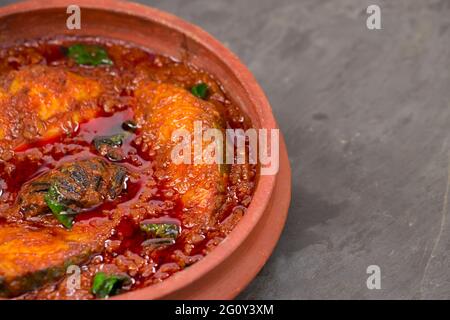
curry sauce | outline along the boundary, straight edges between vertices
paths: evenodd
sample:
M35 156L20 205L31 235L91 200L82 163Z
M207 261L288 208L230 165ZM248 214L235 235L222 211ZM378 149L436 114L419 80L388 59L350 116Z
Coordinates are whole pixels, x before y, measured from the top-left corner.
M188 64L129 44L94 38L60 38L48 40L34 40L0 50L0 240L0 296L24 299L84 299L103 298L156 283L202 259L227 236L245 213L252 197L258 167L248 164L183 164L172 162L172 151L177 142L172 139L173 130L194 131L194 121L200 121L203 127L224 130L228 128L248 129L252 124L212 76ZM80 278L74 282L69 271L79 267Z

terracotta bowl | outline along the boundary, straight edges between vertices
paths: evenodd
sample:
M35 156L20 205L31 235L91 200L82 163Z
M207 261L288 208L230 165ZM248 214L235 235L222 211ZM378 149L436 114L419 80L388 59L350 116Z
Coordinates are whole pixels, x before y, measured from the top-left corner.
M67 7L74 1L58 0L28 1L0 8L0 41L3 45L26 39L68 35L95 36L123 40L193 64L215 76L223 86L228 96L249 115L255 127L259 128L274 129L277 125L266 97L252 75L237 57L205 31L174 16L158 10L137 4L112 0L75 1L81 8L81 30L70 30L66 29ZM290 200L291 180L289 163L283 138L281 136L280 149L280 169L276 175L259 177L253 199L246 214L236 227L222 243L201 261L158 284L117 296L114 299L230 299L236 297L257 274L269 257L282 231L286 218Z

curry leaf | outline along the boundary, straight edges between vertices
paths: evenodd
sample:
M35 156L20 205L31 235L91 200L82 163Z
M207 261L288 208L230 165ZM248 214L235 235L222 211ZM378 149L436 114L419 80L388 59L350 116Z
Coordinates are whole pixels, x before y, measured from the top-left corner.
M141 243L142 247L156 246L156 247L164 245L171 245L175 244L175 240L171 238L155 238L153 239L148 239Z
M93 139L93 143L95 147L97 150L104 145L107 145L113 147L121 147L125 138L125 134L115 134L117 135L107 136L102 136L96 137Z
M113 274L112 275L108 275L102 272L98 272L95 276L92 283L91 292L98 298L106 298L114 295L118 293L118 292L123 286L131 283L130 277L124 274L117 275Z
M191 88L191 93L197 97L203 99L205 99L207 96L208 92L208 88L207 84L203 83L201 83L196 85Z
M122 161L125 157L121 149L120 148L123 144L125 138L125 134L115 134L117 135L95 137L92 142L96 150L102 155L107 157L111 161Z
M44 197L46 203L50 209L53 215L65 228L70 229L73 225L73 223L75 212L71 209L62 204L59 199L59 194L56 187L53 184L49 189L47 193Z
M178 236L180 231L180 227L176 224L170 223L153 223L143 220L140 225L140 229L146 233L153 238L176 239Z
M76 44L69 47L67 51L67 55L71 58L78 64L83 65L96 66L102 64L108 65L112 65L113 63L109 57L105 49L101 47L93 45Z

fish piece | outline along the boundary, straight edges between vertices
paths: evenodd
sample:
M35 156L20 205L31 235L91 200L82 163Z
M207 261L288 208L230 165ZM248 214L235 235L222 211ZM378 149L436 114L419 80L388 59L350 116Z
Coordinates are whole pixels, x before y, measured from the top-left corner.
M214 225L216 217L215 213L223 201L227 177L219 164L176 164L171 157L172 151L179 141L172 141L172 134L175 130L184 129L191 134L191 142L194 138L195 121L199 121L204 129L215 128L223 128L223 119L214 105L206 101L199 99L185 89L168 84L160 84L153 82L148 82L140 85L136 91L136 97L138 101L138 106L135 112L136 121L141 130L141 135L137 142L141 144L141 149L155 152L156 168L159 172L163 183L166 187L171 188L179 195L182 206L182 221L185 227L198 229L195 233L201 233ZM205 148L210 142L203 142L201 147Z
M56 226L36 226L26 222L18 224L0 224L0 297L14 297L28 291L36 289L45 284L60 279L66 272L66 268L71 265L79 265L88 261L91 255L101 252L104 246L104 241L109 238L114 227L118 223L118 219L98 218L93 221L77 222L70 231Z
M71 226L71 230L66 230L57 224L53 225L48 225L39 221L37 215L50 212L49 204L45 196L52 187L58 189L57 205L62 205L77 213L82 209L95 207L106 201L114 200L124 190L127 172L122 166L111 164L101 158L93 158L66 163L36 178L24 186L20 191L16 205L13 209L21 211L25 219L9 223L0 223L0 296L12 297L37 288L44 284L62 278L68 265L86 263L92 254L99 253L104 249L104 241L108 239L121 219L121 215L117 213L83 221L79 221Z
M0 115L0 145L1 149L20 150L26 148L27 143L55 137L63 133L69 134L75 131L79 123L95 117L99 111L97 100L102 91L102 86L96 80L78 75L61 68L37 65L25 67L17 71L12 71L0 82L0 107L2 111Z
M74 213L97 206L106 201L111 201L118 197L125 187L125 181L128 173L124 167L112 164L100 158L92 158L90 159L82 160L66 163L59 167L43 174L32 180L23 186L17 197L16 204L21 214L26 218L32 217L50 212L47 195L51 189L58 194L52 196L57 198L57 203L69 209Z

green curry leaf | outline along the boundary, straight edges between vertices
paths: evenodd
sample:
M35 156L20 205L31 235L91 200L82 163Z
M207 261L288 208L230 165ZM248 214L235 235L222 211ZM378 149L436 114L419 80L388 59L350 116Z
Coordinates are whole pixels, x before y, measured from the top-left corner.
M123 144L126 137L126 133L109 136L105 136L95 137L92 142L96 150L102 155L107 157L111 161L119 161L124 160L125 156L120 148Z
M95 276L92 283L91 292L98 298L106 298L114 295L118 293L118 292L123 286L131 283L131 278L124 274L117 275L117 274L108 275L102 272L98 272Z
M73 222L75 213L74 211L63 204L61 202L59 199L59 194L56 187L53 184L49 189L47 193L44 197L46 203L50 209L53 215L65 228L69 229L73 226Z
M208 88L207 84L203 83L199 83L191 88L191 93L197 97L203 99L205 99L207 96L208 92Z
M93 143L96 149L99 150L103 145L107 145L113 147L121 147L123 143L125 138L125 134L119 133L121 134L117 134L109 136L102 136L96 137L93 139Z
M77 64L82 65L96 66L101 64L108 65L112 65L113 63L109 57L105 49L101 47L94 45L75 44L69 47L67 51L67 55L74 60Z
M180 231L180 227L176 224L170 223L152 223L144 221L142 221L140 225L140 229L153 238L176 239L178 236Z

